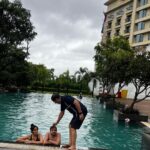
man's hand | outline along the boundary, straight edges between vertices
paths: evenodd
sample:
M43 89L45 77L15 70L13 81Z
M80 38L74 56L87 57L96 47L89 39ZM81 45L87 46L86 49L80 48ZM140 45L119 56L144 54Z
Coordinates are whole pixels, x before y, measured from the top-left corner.
M82 112L79 116L80 121L83 121L84 117L83 113Z
M52 126L57 126L58 123L56 122L52 124L54 125Z

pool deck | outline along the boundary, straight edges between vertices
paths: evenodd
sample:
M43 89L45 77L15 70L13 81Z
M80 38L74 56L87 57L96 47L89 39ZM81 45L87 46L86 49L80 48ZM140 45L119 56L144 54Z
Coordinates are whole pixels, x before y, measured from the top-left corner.
M68 149L64 148L49 146L37 145L23 144L12 142L0 142L0 150L61 150L59 149L63 150L67 150ZM109 149L95 148L77 148L77 150L107 150Z
M139 102L134 105L134 108L139 110L141 114L143 114L148 115L149 119L149 123L150 121L150 100L144 100L140 102ZM132 99L128 99L118 98L116 100L123 104L131 105L130 104L132 103Z
M150 128L150 123L148 122L142 122L140 123L149 128Z

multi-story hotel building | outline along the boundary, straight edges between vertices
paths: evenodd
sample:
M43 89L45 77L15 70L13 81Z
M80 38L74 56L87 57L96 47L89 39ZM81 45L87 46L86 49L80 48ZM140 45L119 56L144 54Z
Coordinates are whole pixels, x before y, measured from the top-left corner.
M105 13L105 18L104 22L103 31L102 41L105 41L107 37L108 38L112 38L114 36L122 35L126 37L129 41L130 45L133 47L138 47L142 49L144 48L145 49L149 44L150 46L150 0L109 0L104 4L107 6L107 10Z

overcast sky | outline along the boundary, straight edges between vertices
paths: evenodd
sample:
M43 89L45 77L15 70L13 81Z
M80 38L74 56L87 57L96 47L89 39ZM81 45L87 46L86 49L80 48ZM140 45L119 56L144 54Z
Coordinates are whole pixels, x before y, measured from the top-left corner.
M30 61L36 64L44 64L48 68L55 68L55 74L58 75L62 73L68 69L72 75L73 73L79 69L79 67L87 67L90 71L94 71L94 62L93 57L95 53L94 50L94 46L100 41L101 37L101 30L103 22L103 12L106 9L104 5L105 0L22 0L23 6L27 9L31 10L31 16L32 14L31 20L34 26L35 26L35 30L38 34L35 39L31 42L29 51L30 55L29 61Z

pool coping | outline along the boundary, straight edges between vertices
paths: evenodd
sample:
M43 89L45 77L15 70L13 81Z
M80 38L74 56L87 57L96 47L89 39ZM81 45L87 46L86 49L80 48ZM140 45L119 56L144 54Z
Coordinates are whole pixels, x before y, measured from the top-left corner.
M150 122L142 122L141 120L141 124L149 128L150 128Z
M1 141L0 139L0 150L32 150L30 149L35 150L58 150L62 149L63 150L68 150L65 148L61 148L61 146L53 146L39 145L41 144L37 145L31 144L19 143L8 141ZM109 149L101 148L94 148L82 147L78 147L77 150L107 150Z

